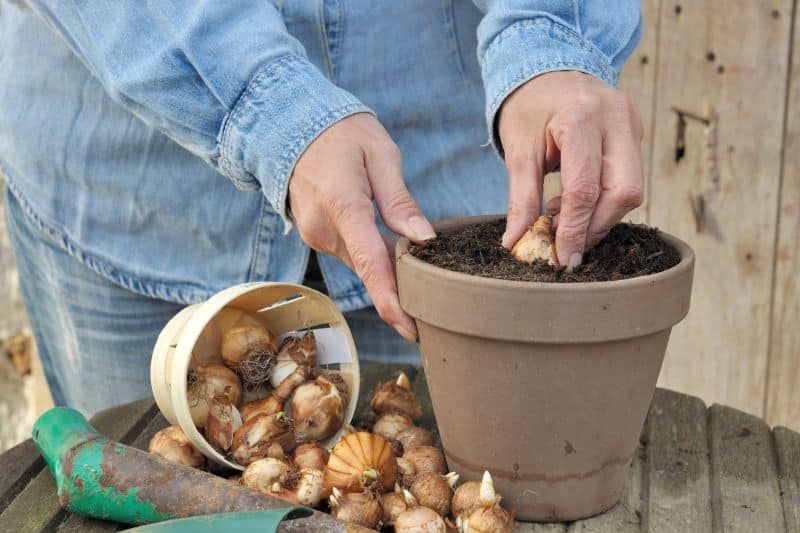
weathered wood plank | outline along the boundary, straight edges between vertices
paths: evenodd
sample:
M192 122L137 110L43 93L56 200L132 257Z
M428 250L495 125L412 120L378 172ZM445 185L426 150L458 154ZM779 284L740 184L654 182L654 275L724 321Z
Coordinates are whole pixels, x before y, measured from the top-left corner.
M707 418L705 405L700 399L667 390L657 389L649 413L645 436L646 445L644 526L642 531L672 533L709 533L712 525L710 486L709 479Z
M800 434L783 427L773 429L773 434L784 515L787 532L800 533Z
M788 68L792 0L778 0L768 3L747 0L662 2L655 126L650 222L688 241L697 254L691 312L673 331L659 385L680 390L762 415L765 385L774 242L783 128L785 84Z
M639 223L645 223L648 219L648 211L651 174L651 159L653 144L653 118L656 99L656 79L658 55L659 33L659 8L662 0L643 0L641 4L643 21L643 30L640 43L623 68L619 86L630 98L641 114L644 134L641 146L643 155L643 170L645 182L645 200L641 206L624 218Z
M797 244L800 240L800 87L800 9L795 8L795 18L791 72L789 77L788 100L779 203L777 207L778 225L777 249L775 255L775 278L773 288L771 338L767 380L766 419L770 425L785 425L796 430L800 429L800 378L800 328L795 327L800 321L800 248Z
M709 409L709 421L712 481L712 507L717 528L728 533L759 531L763 532L784 531L785 526L771 433L769 428L763 420L731 408L715 405Z
M61 508L56 493L55 482L48 468L43 469L19 494L0 515L0 531L37 532L55 527L67 515ZM129 404L122 408L114 408L103 411L92 418L91 423L102 433L112 439L124 442L132 440L139 434L146 423L152 418L154 406L152 400L147 399Z
M28 439L0 455L0 514L14 498L45 465L32 440Z

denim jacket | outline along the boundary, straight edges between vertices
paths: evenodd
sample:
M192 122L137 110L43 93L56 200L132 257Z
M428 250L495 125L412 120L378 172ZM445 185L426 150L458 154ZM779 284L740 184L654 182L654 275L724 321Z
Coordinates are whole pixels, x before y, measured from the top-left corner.
M107 278L138 293L180 303L194 303L229 285L254 280L301 281L309 254L286 209L287 182L301 153L322 131L344 117L359 112L374 113L403 151L406 184L430 220L506 210L507 186L503 162L492 152L494 117L506 96L527 80L549 71L578 70L615 85L623 62L636 45L641 31L640 10L636 0L230 0L0 0L0 170L7 178L10 191L33 222L79 260ZM330 293L344 311L369 305L368 295L357 277L335 258L322 255L319 262Z

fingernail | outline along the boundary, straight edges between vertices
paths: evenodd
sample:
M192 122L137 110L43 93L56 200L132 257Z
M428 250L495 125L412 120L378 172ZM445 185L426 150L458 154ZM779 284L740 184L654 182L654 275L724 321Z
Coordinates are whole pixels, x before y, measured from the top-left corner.
M407 225L411 234L412 240L421 241L432 239L436 237L436 234L430 224L423 217L414 215L407 220Z
M416 342L417 338L416 331L411 331L405 326L401 324L392 324L395 330L403 337L407 340L411 342Z
M507 235L508 234L504 234L502 237L501 241L501 245L505 248L509 249L511 248L511 244Z
M580 265L582 261L582 254L577 252L570 255L567 266L568 270L572 270Z

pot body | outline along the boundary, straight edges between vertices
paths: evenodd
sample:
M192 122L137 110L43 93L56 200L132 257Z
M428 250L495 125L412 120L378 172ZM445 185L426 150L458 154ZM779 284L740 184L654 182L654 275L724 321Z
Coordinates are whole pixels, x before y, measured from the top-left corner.
M662 273L622 281L569 284L514 282L482 278L443 270L408 255L408 241L398 243L398 281L401 304L417 321L424 367L448 465L465 480L479 480L484 470L489 470L503 499L521 520L556 521L580 519L605 511L620 500L632 457L654 390L672 326L688 312L694 261L692 250L678 239L662 235L681 251L681 263ZM476 217L443 223L436 229L443 231L498 217Z

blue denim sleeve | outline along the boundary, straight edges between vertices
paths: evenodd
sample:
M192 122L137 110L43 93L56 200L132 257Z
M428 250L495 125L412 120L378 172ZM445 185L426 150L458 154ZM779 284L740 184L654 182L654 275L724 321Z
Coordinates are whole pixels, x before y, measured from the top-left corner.
M357 112L371 111L352 95L333 84L307 58L301 43L288 33L279 10L268 0L242 0L234 2L211 0L138 0L92 1L30 0L31 7L60 35L115 100L127 108L147 124L158 129L229 178L240 188L256 191L259 187L290 228L286 213L286 196L289 176L302 152L321 132L341 118Z
M632 52L639 40L642 26L639 0L474 0L485 14L478 28L478 58L481 66L486 95L486 119L491 139L498 151L502 152L494 127L496 114L507 96L525 82L543 73L568 70L580 71L598 78L610 85L617 85L623 63Z

